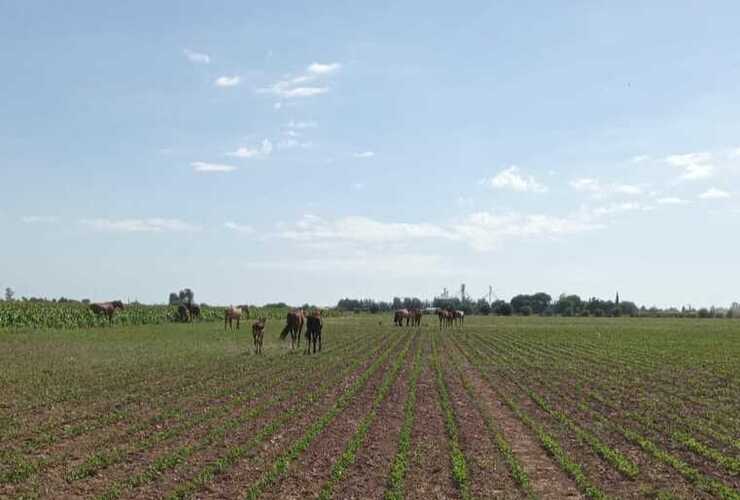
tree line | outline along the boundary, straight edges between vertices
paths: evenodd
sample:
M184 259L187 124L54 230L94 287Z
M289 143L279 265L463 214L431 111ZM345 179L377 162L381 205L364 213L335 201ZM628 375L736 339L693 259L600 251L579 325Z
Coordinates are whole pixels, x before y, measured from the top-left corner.
M613 300L607 300L594 297L584 299L574 294L561 294L556 300L544 291L532 294L519 294L507 301L499 299L489 303L484 297L477 300L463 299L456 297L435 297L432 301L413 297L395 297L390 301L344 298L338 301L336 308L341 311L379 313L401 309L450 308L463 311L467 314L510 316L514 315L527 316L531 315L572 317L577 316L611 317L627 316L632 317L681 317L710 318L717 317L740 318L740 304L734 303L730 308L707 308L695 309L691 307L674 308L663 308L640 306L629 300L620 300L618 296Z

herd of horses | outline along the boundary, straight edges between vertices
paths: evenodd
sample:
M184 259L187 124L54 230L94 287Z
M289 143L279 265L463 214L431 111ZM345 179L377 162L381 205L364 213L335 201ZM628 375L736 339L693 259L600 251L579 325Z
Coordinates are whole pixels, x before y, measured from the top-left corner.
M306 348L304 353L309 354L321 351L323 323L320 310L316 309L308 313L301 309L294 309L287 313L285 326L281 332L280 339L284 340L289 334L291 338L291 350L300 349L301 338L305 325ZM463 327L465 315L464 311L447 308L439 308L433 311L438 315L440 330L444 327L448 328L456 326ZM420 327L423 314L422 309L399 309L394 312L393 320L394 326L403 326ZM249 319L249 307L245 305L227 307L224 311L224 330L234 328L239 329L242 318ZM125 309L122 301L116 300L108 302L90 304L90 308L93 313L106 316L110 324L116 311ZM255 354L261 354L266 323L266 318L262 317L252 323L252 331ZM189 303L183 303L178 306L178 319L185 321L192 321L200 318L200 305Z
M444 327L448 328L455 326L464 327L465 311L446 308L438 308L433 311L438 315L440 330ZM403 325L416 327L420 327L423 314L422 309L404 309L395 310L393 320L395 326L403 326Z

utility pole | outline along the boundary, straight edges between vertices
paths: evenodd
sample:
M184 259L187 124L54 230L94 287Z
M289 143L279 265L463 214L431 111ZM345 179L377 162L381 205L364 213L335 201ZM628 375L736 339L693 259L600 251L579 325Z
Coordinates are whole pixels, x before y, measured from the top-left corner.
M492 303L493 289L492 285L489 285L488 300L489 304Z

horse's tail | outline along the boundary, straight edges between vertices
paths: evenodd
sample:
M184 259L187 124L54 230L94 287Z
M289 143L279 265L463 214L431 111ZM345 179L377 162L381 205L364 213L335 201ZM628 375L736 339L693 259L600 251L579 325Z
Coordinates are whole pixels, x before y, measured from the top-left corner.
M283 340L285 339L290 332L291 326L288 324L286 324L286 325L280 334L280 339Z

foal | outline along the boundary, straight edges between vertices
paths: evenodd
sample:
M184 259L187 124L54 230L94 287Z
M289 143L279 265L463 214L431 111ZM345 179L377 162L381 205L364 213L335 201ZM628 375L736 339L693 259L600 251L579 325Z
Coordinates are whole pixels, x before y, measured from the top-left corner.
M254 322L252 326L252 330L255 352L255 354L262 354L262 350L264 330L266 322L266 318L260 318L259 320Z

